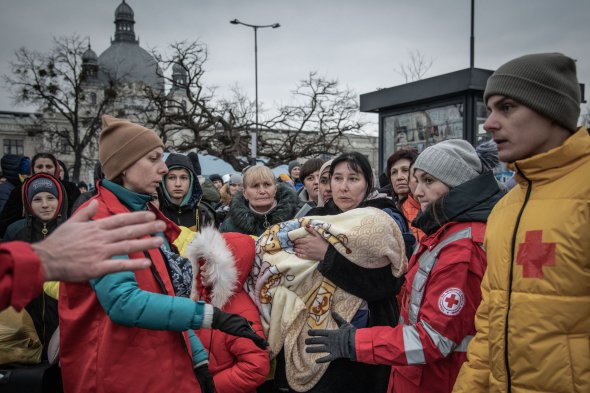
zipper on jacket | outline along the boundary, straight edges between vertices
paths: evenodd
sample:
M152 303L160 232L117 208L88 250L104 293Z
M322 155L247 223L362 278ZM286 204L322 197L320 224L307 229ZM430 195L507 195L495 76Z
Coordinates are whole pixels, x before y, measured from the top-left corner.
M504 357L507 381L507 392L511 393L511 375L509 366L508 351L508 325L511 302L511 297L513 278L513 271L515 255L516 241L517 234L521 219L531 194L532 190L532 182L519 170L517 163L515 166L520 175L526 180L528 184L524 202L518 214L512 238L511 247L511 252L510 265L507 300L507 308L505 321L504 338Z

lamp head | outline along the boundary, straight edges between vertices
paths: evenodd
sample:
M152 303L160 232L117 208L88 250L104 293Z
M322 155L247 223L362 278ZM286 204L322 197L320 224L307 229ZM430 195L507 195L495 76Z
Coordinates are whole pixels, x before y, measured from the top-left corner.
M279 28L281 25L278 23L276 23L271 26L274 30L274 28Z
M236 25L240 23L241 22L237 19L232 20L230 22L231 24L235 24Z

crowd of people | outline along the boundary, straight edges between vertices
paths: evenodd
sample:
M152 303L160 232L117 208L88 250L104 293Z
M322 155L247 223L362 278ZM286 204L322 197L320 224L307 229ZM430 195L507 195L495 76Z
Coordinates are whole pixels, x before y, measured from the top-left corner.
M126 120L104 116L98 147L99 157L93 185L70 183L65 166L52 152L40 152L32 158L4 155L0 191L0 384L5 391L126 392L301 392L590 392L590 237L590 136L586 128L577 126L581 100L574 59L557 53L525 55L505 63L489 78L483 98L489 113L484 126L493 139L476 147L461 139L445 140L419 151L402 147L388 157L380 185L365 155L346 151L325 162L320 156L288 162L288 173L277 176L263 164L233 174L202 176L197 154L168 153L156 132ZM492 172L501 160L515 173L510 185L500 183Z

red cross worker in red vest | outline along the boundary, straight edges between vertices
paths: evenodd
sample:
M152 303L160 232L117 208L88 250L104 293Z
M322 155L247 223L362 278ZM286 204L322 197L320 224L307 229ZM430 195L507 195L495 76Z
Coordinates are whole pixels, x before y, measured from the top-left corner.
M482 248L487 219L493 207L504 194L489 168L481 163L489 160L481 160L474 148L465 140L448 140L427 148L416 158L413 175L417 182L415 194L422 209L413 223L426 234L410 261L402 297L399 325L392 327L374 327L358 330L335 314L335 319L340 321L340 330L309 330L310 338L306 340L308 353L325 353L318 356L317 363L344 358L363 363L393 365L388 391L393 392L450 392L466 355L467 346L475 333L474 317L481 298L480 285L486 269L486 253ZM492 165L498 163L497 156L491 160Z
M516 185L495 207L488 221L485 244L488 255L488 269L482 284L483 300L476 317L477 333L469 348L468 362L462 367L454 392L590 392L590 137L585 127L578 127L581 97L580 87L576 74L576 60L558 53L543 53L523 56L504 63L488 80L484 96L489 115L484 125L498 146L499 157L514 172Z

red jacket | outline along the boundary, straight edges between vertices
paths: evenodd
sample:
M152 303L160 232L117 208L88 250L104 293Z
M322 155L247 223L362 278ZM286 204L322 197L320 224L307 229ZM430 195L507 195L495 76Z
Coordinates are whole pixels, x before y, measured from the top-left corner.
M259 336L264 337L258 309L244 290L243 286L250 272L255 256L255 246L252 237L237 233L220 233L211 227L204 227L187 248L186 256L193 261L199 260L199 271L195 285L198 298L212 304L226 312L238 314L253 323L253 328ZM209 368L213 377L217 393L255 393L257 388L265 381L270 369L269 352L259 348L249 339L229 335L217 330L201 329L195 331L209 355Z
M17 241L0 244L0 311L10 306L14 307L16 310L20 310L34 298L41 293L43 286L43 269L40 260L31 247L29 243Z
M89 283L62 283L60 290L59 308L61 351L60 358L65 393L163 392L174 391L195 393L201 391L193 371L191 355L187 349L191 347L186 336L174 331L156 330L123 326L113 322L105 312ZM129 211L117 198L114 194L101 186L96 198L99 203L98 211L94 218L97 219ZM168 295L175 295L164 261L158 248L147 251L155 269L159 274ZM162 293L162 288L150 268L135 271L135 278L140 289L151 292ZM165 235L168 240L175 238L179 229L159 212L155 211L157 218L168 223ZM142 252L129 254L129 258L145 257Z
M390 382L390 392L451 392L460 367L466 359L466 346L475 333L474 319L476 310L481 300L480 286L486 267L486 255L482 247L485 228L485 223L451 223L442 226L435 234L425 238L410 262L401 308L400 324L395 327L374 327L370 329L359 329L356 333L356 355L358 361L373 364L389 364L393 366ZM461 239L450 242L440 248L437 261L429 275L420 273L419 268L427 258L425 253L437 250L437 246L456 236ZM421 282L421 276L426 280Z

